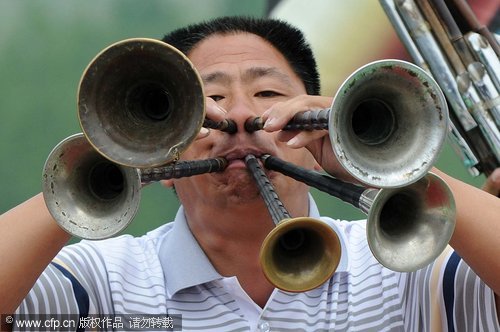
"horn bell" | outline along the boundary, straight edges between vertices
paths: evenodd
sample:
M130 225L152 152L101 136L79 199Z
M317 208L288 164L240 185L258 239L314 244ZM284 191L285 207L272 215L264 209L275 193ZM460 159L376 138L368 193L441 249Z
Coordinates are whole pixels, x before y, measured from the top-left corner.
M360 68L350 75L337 92L332 104L329 121L329 130L331 142L334 152L339 161L350 174L363 183L371 187L384 188L405 186L416 181L425 175L432 166L441 150L448 131L448 110L445 98L437 83L423 70L411 63L399 60L380 60L368 64Z
M426 266L438 257L447 246L455 228L455 219L456 213L454 197L446 183L439 176L429 172L425 177L406 187L390 189L381 189L376 196L368 214L367 225L367 235L369 247L374 255L381 264L394 271L406 272L415 271Z
M115 43L101 51L89 64L82 75L78 90L78 116L83 132L94 148L113 162L127 166L139 168L161 166L178 159L180 154L189 146L201 129L205 115L205 100L201 79L190 61L180 51L166 43L157 40L144 38L132 38Z
M133 168L125 167L111 162L93 149L82 133L70 136L59 143L50 153L44 166L43 175L43 194L48 210L59 225L67 232L80 238L96 240L111 237L127 227L134 217L139 207L141 183L139 171Z
M318 287L329 279L335 271L340 261L341 249L339 237L330 226L319 220L307 217L299 217L301 218L284 219L270 232L263 242L260 252L260 261L265 276L276 287L289 292L303 292Z

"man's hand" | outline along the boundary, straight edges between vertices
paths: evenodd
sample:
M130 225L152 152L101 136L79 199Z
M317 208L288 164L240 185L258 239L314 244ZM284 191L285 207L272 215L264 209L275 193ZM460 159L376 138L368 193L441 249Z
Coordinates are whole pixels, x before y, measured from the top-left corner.
M216 103L212 98L206 97L206 117L214 121L219 122L227 118L227 112ZM210 132L210 129L203 127L202 127L196 139L200 139L208 136Z
M500 168L497 168L490 175L486 180L482 187L483 190L495 196L500 197Z
M357 182L341 165L338 161L335 155L331 144L328 130L314 130L310 131L280 131L278 139L283 142L287 142L287 146L291 148L299 148L306 147L313 155L320 166L327 172L332 175L345 181L353 182ZM328 108L332 105L332 97L301 95L284 102L276 103L262 115L262 119L265 123L263 129L268 132L272 132L281 130L293 117L297 113L309 110L319 110Z

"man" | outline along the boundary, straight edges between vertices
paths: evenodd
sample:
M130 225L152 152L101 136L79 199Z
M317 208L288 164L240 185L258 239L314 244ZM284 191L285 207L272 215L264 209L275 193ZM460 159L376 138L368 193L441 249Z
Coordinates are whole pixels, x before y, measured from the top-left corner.
M499 230L500 203L496 198L438 172L453 190L457 205L457 227L450 243L457 252L444 257L436 264L414 273L396 273L381 266L371 254L366 243L365 221L346 222L323 218L338 234L344 244L339 269L324 285L305 293L290 293L275 289L264 277L258 260L259 250L263 240L274 226L252 178L245 166L244 159L249 153L258 156L268 153L310 169L321 167L330 174L350 180L333 155L327 133L323 131L286 133L279 130L296 112L330 106L332 98L317 96L319 85L314 59L300 32L279 21L236 18L224 18L175 31L163 39L187 54L202 77L207 98L207 115L215 120L230 118L237 122L238 132L234 135L213 131L196 141L181 157L186 160L223 156L230 162L228 168L220 174L210 174L163 182L167 186L174 186L182 205L174 221L139 238L127 236L96 242L86 241L61 249L69 238L55 223L49 214L40 195L6 213L0 222L3 232L0 253L4 268L0 272L1 312L7 312L76 313L83 317L92 314L120 314L125 313L182 315L182 330L232 331L237 330L433 330L437 327L465 329L475 327L487 330L499 329L495 304L495 294L500 294ZM306 185L274 172L267 172L282 202L292 216L320 217ZM243 127L245 119L261 115L266 121L265 131L247 133ZM451 282L440 279L441 265L444 277L451 277ZM443 289L444 297L432 288ZM467 316L459 316L466 307ZM474 273L464 262L473 267Z

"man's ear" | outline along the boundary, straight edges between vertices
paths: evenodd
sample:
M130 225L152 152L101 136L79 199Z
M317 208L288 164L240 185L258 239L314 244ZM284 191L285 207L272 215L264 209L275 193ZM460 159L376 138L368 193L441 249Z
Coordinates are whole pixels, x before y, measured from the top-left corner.
M174 182L173 179L169 179L165 180L162 180L160 181L161 185L165 186L163 187L172 188L174 186Z

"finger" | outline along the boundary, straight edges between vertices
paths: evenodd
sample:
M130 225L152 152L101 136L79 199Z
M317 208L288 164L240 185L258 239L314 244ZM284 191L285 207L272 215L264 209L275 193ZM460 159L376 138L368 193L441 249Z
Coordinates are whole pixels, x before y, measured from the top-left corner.
M496 196L500 195L500 168L497 168L486 180L482 188L485 191Z
M276 103L261 116L265 122L264 125L264 130L268 131L268 132L280 130L292 119L295 114L310 110L318 110L326 108L331 105L331 98L329 97L305 95L301 95L284 102Z
M196 141L197 140L207 137L210 133L210 130L208 128L202 127L201 127L200 131L196 137Z
M270 132L281 130L290 120L295 114L288 111L292 108L291 107L289 102L280 102L275 104L263 113L261 117L264 123L263 130Z
M227 111L225 110L212 99L213 98L206 97L206 117L216 122L219 122L227 118Z
M324 130L316 130L312 131L305 131L283 132L278 133L278 139L285 142L288 147L295 149L305 147L314 141L322 138L327 135L328 135L328 131Z

